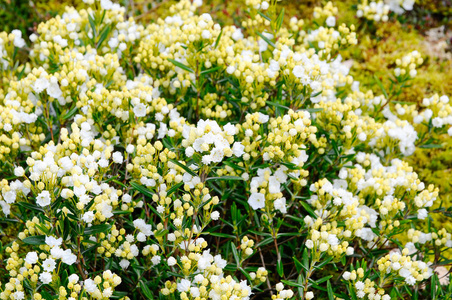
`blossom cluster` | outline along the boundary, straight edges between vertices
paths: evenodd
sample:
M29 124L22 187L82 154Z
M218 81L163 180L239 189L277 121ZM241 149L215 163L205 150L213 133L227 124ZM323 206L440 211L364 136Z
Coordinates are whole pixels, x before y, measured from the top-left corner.
M386 300L395 293L412 293L422 285L435 284L432 264L448 263L439 254L451 247L451 233L445 228L437 229L423 226L437 208L440 190L421 181L414 168L404 160L420 146L429 147L431 141L452 132L452 107L448 96L428 95L419 106L394 101L395 94L375 95L352 77L344 50L359 43L354 24L338 24L339 12L332 2L314 9L313 20L291 19L286 23L276 1L245 0L248 15L239 25L220 25L209 13L199 13L203 1L182 0L173 5L164 16L147 25L127 15L125 8L108 0L86 0L79 8L67 7L64 13L39 24L27 40L19 30L0 34L0 171L0 220L8 231L0 244L0 299L118 299L155 298L200 300L270 298L277 300L352 297ZM403 89L411 82L423 60L420 52L414 51L396 61L394 84ZM369 8L360 8L367 18L385 20L389 7L371 3ZM26 56L26 63L15 56L18 50ZM406 1L397 4L409 10L413 5ZM322 277L325 269L332 274Z

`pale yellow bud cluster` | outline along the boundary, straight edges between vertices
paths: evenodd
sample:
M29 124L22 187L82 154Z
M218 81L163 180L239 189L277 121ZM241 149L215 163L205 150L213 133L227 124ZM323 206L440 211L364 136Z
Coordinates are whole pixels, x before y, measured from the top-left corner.
M417 72L416 68L423 63L423 59L418 51L414 51L404 56L400 59L400 58L395 61L397 67L395 68L394 72L397 77L399 76L403 76L407 75L412 78L416 77L417 73Z

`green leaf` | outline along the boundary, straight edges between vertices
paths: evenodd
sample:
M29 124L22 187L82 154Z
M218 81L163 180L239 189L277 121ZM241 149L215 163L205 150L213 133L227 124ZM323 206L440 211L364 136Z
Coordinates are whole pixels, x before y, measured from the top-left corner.
M284 277L284 271L283 264L280 254L279 254L277 258L277 270L278 274L280 277ZM280 248L280 253L283 251L281 251L282 249L282 245Z
M236 247L232 241L231 240L230 245L231 249L235 260L236 262L237 267L239 267L240 263L240 261Z
M169 159L170 161L178 166L184 170L188 173L193 176L198 176L195 172L188 167L189 166L184 165L178 161L177 161L173 159Z
M151 291L144 282L140 280L140 286L142 293L143 291L144 297L145 295L147 299L154 299L154 297Z
M266 104L268 104L276 107L281 108L288 110L290 109L290 108L281 104L275 102L267 101L266 100Z
M437 149L442 148L444 147L440 144L427 144L425 145L420 145L419 148L430 149L436 148Z
M314 280L310 279L308 279L317 285L319 285L324 282L332 278L333 276L334 275L330 275L326 276L320 279L314 281Z
M274 48L276 48L276 45L261 33L257 31L256 30L256 34L262 38L265 42Z
M32 245L41 245L45 244L45 235L39 235L37 236L32 236L24 238L22 241L27 244Z
M304 285L296 282L285 280L281 280L281 282L289 286L298 287L304 288Z
M209 177L205 180L207 181L212 180L227 180L238 181L236 180L241 181L245 181L242 177L238 176L224 176L220 177Z
M307 108L309 109L304 109L304 110L309 112L310 113L314 113L318 112L323 111L323 108Z
M271 22L271 18L266 15L260 11L257 11L257 13L265 19Z
M276 31L278 32L281 28L283 23L285 10L283 7L277 19L276 20Z
M62 118L62 120L66 120L74 116L78 110L78 108L76 105L66 113Z
M93 35L95 38L96 34L96 31L95 24L94 20L90 14L88 14L88 17L91 28L93 31Z
M135 182L132 182L131 185L133 188L142 194L148 197L152 198L153 194L151 191L144 186L141 185Z
M35 205L25 202L17 202L18 205L31 210L40 212L44 212L45 211L41 208Z
M327 281L327 285L328 299L330 300L334 300L334 295L333 290L331 285L330 280Z
M223 32L223 28L222 28L220 33L217 38L215 42L215 44L214 48L216 49L222 36Z
M168 61L169 61L175 65L175 66L180 68L188 72L193 73L195 72L189 67L173 59L168 59Z
M201 75L204 75L215 72L223 68L223 66L218 66L216 67L202 71L201 70Z
M257 247L261 247L268 244L272 243L274 239L272 238L274 237L269 237L267 238L266 238L259 242L256 246Z
M309 256L307 248L304 248L303 252L302 261L302 267L307 271L308 271L310 267L309 264Z
M376 75L374 75L374 78L376 82L382 91L386 99L387 101L388 99L389 98L387 93L382 83Z
M85 228L84 233L84 235L91 235L103 232L106 233L110 230L112 226L109 224L102 224L98 225L94 225L90 227Z
M174 185L169 189L167 191L167 196L171 195L172 194L178 189L185 184L183 182L179 182L181 183L178 183Z
M98 41L96 46L97 50L102 44L109 34L111 30L111 26L109 25L103 29L101 33Z
M313 209L307 202L301 201L299 202L303 207L311 216L316 217L316 215Z

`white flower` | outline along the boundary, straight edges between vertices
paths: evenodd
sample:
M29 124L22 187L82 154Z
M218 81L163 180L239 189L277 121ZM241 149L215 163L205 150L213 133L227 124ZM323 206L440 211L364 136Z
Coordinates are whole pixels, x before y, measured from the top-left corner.
M187 157L192 157L195 151L193 147L190 146L185 149L185 153Z
M123 163L123 157L122 153L118 152L114 152L112 156L114 162L119 164Z
M177 264L177 260L173 257L172 256L167 259L168 266L173 266Z
M409 285L414 285L416 283L416 279L411 275L405 279L405 282Z
M37 263L38 259L38 256L36 252L28 252L25 258L25 262L32 265L33 264Z
M415 0L404 0L402 4L402 6L405 10L409 11L413 10L413 7L415 3Z
M74 284L78 282L79 280L79 276L76 274L71 274L68 278L68 280L69 282Z
M82 216L82 220L87 223L92 223L92 222L94 219L94 215L93 211L89 211L83 214L85 215Z
M208 30L203 30L201 35L203 39L210 39L212 36L211 32Z
M159 264L161 260L161 257L157 255L156 255L151 258L151 262L152 262L154 266Z
M11 190L10 191L2 193L2 195L6 203L11 204L15 202L16 198L16 192Z
M191 287L190 290L190 295L194 298L196 298L200 296L200 292L198 287Z
M349 280L351 275L351 273L347 271L345 272L344 272L342 276L345 280Z
M52 277L51 273L47 272L42 272L44 273L41 273L39 277L40 281L44 284L48 284L52 282Z
M442 118L438 117L434 118L432 121L432 125L437 128L439 128L443 126L444 122Z
M14 34L14 46L20 48L24 47L25 45L25 41L22 37L22 32L20 30L16 29L14 31L13 29L11 33Z
M48 258L42 262L42 266L45 271L51 272L55 269L56 265L55 260L51 258Z
M68 265L70 265L74 264L77 260L77 256L73 254L72 254L70 249L67 249L63 251L61 259L62 259L62 262Z
M126 147L126 152L130 154L134 152L135 148L135 146L130 144Z
M306 293L306 295L305 299L310 300L314 298L314 293L311 291L310 291Z
M252 193L248 200L249 205L255 210L266 207L265 206L265 196L261 193Z
M124 259L122 259L119 263L119 264L122 269L127 269L129 267L130 263L128 260Z
M189 280L183 279L182 279L180 283L177 283L177 290L180 292L185 292L189 291L191 283Z
M298 78L300 78L305 74L305 70L302 66L298 65L294 67L293 72L294 76Z
M97 286L95 282L93 281L95 280L90 279L86 279L84 282L84 287L87 292L92 293L97 289Z
M39 206L44 207L50 205L51 201L50 192L45 190L38 194L38 195L36 198L36 202Z
M109 298L113 295L113 291L111 287L107 287L109 288L105 288L102 292L102 295L103 297L108 299Z
M51 236L46 236L45 239L45 243L52 248L56 246L57 247L61 245L62 243L62 238L60 238L56 239L55 237Z
M38 78L35 82L33 86L33 90L37 93L40 93L46 89L50 84L48 80L44 78Z
M419 209L418 212L418 219L422 219L422 220L426 218L428 215L428 211L425 209Z
M23 168L19 166L20 167L16 167L14 170L14 175L18 177L24 176L25 172Z
M12 294L12 298L15 300L20 300L24 299L24 292L22 291L16 291L16 292Z
M287 213L286 202L286 198L284 197L280 198L279 198L274 201L274 206L275 210L279 210L282 213Z
M330 27L334 27L336 24L336 18L333 16L329 16L326 20L326 25Z
M133 111L136 117L142 117L146 116L146 112L147 108L144 104L140 103L139 103L134 106Z
M212 221L213 220L218 220L220 216L219 212L217 211L213 211L211 214Z
M62 96L62 92L58 84L59 83L51 83L47 88L47 93L50 97L54 98L58 98Z
M365 286L365 284L361 281L357 281L355 284L356 289L361 290L363 290Z
M241 157L245 152L244 153L245 146L242 145L241 142L234 142L232 150L233 152L236 157Z

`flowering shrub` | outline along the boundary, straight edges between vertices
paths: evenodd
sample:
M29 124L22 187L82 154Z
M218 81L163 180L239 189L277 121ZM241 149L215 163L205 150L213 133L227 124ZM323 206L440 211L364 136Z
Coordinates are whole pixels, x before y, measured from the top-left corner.
M27 45L20 31L0 34L0 68L2 75L0 98L1 218L10 235L7 243L0 245L2 261L0 299L215 299L403 299L414 295L420 299L452 297L451 288L442 284L449 277L444 252L452 246L452 236L446 229L423 225L434 214L450 212L441 207L432 209L439 196L439 189L423 183L405 159L418 147L436 148L439 139L452 134L452 107L448 96L434 94L417 104L395 101L410 84L424 61L420 52L412 51L395 61L389 90L379 80L380 96L364 89L349 73L340 53L359 42L353 24L336 24L338 10L331 2L314 10L313 22L292 18L287 22L273 1L245 0L248 17L242 20L241 27L218 25L209 14L196 13L202 2L183 0L170 8L169 15L148 25L126 17L124 8L107 0L90 1L83 10L67 7L63 14L40 24ZM16 52L29 49L27 60L18 59Z

